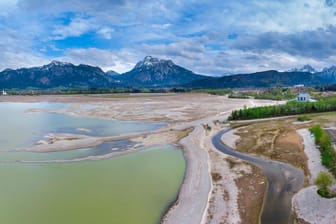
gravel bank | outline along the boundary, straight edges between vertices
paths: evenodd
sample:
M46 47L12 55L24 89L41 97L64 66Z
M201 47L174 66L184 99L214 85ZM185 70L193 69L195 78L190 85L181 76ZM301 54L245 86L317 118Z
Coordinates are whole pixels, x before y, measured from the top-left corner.
M310 187L303 189L299 192L293 197L293 208L299 222L299 223L320 224L331 224L336 223L336 198L332 199L328 199L320 197L317 193L317 186L310 186Z
M181 187L177 203L170 210L163 219L162 223L168 224L185 223L201 223L204 211L207 205L209 192L211 187L211 183L208 168L208 154L203 148L202 150L204 131L202 127L198 125L187 137L183 138L180 142L184 149L184 155L187 161L187 165L185 177L182 187Z
M294 196L292 200L292 204L293 210L296 216L298 223L307 224L329 224L336 223L336 198L332 199L328 199L320 197L317 193L317 186L311 186L301 190ZM297 131L302 137L305 148L304 150L308 158L308 167L311 175L309 180L310 184L313 184L314 180L317 176L319 172L327 171L325 167L321 165L320 153L315 144L313 138L310 134L309 129L301 129Z
M323 171L327 171L327 170L321 163L320 153L316 146L314 142L314 138L311 135L308 129L301 129L297 131L300 136L302 137L304 146L304 151L307 156L308 160L308 167L310 174L309 183L312 184L316 178L319 173Z

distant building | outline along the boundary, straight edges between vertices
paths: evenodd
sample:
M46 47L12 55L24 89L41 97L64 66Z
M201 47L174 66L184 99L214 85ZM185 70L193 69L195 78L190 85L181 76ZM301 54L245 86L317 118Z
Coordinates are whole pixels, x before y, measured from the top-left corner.
M7 93L4 89L2 92L2 95L7 95Z
M299 85L294 85L294 88L304 88L304 84L297 84Z
M307 93L301 93L297 96L296 100L299 102L316 102L316 100L312 99L311 96Z

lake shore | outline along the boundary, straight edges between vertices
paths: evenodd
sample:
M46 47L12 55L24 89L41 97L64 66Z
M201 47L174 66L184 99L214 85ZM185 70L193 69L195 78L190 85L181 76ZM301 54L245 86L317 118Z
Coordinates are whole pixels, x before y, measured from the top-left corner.
M187 166L186 174L175 205L171 207L163 220L164 223L214 223L228 219L230 224L236 222L240 216L237 205L221 207L226 203L222 196L216 201L212 201L212 192L217 186L211 175L215 167L228 176L233 175L231 170L227 168L228 162L226 166L222 166L222 161L215 162L214 157L209 155L212 149L210 139L215 132L216 120L225 120L231 110L245 106L265 105L277 103L273 101L242 99L229 99L225 96L216 96L204 94L180 94L135 96L126 94L121 97L116 97L112 95L66 96L13 96L1 97L0 102L50 102L69 103L69 108L57 110L39 110L34 112L46 112L61 113L78 116L98 117L98 118L123 120L168 122L170 123L158 131L150 133L143 133L138 136L132 136L131 140L139 141L139 146L146 146L162 144L180 144L183 148ZM233 192L228 194L234 195L237 190L236 184L233 180L225 189ZM186 138L182 132L190 128L195 129ZM205 130L204 123L213 126L212 133ZM85 109L86 105L96 105L92 108ZM209 219L209 213L217 219ZM218 212L217 205L224 210ZM220 191L216 191L218 195L222 195ZM235 196L229 199L235 201ZM181 219L185 222L175 222ZM121 153L132 152L127 150ZM94 142L98 139L90 139ZM222 127L218 125L218 130ZM240 176L239 172L235 175Z

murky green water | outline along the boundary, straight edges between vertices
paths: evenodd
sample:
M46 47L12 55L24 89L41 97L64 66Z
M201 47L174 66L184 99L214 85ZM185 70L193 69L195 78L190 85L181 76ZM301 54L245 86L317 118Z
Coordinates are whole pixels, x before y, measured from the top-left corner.
M185 164L180 151L171 147L162 147L151 150L105 160L63 164L0 164L0 223L17 224L52 224L67 223L71 224L114 223L147 223L158 223L160 216L170 201L174 199L183 178Z
M158 223L162 214L170 202L175 199L184 174L185 162L181 151L172 146L161 146L135 153L104 160L63 163L26 163L18 162L23 160L27 162L61 159L67 160L111 153L114 149L122 146L127 147L128 142L122 141L92 148L50 153L8 152L0 152L0 195L0 223L9 224L60 224L90 224L95 223L99 224ZM70 131L88 124L85 128L89 128L94 131L104 130L110 133L131 132L147 130L152 130L160 125L153 123L129 123L127 128L120 122L121 129L116 131L113 124L99 119L90 119L89 123L85 123L87 118L81 118L57 114L34 113L26 114L22 112L33 104L6 104L0 103L0 114L5 115L7 120L0 119L1 127L14 132L4 134L1 130L0 141L1 149L10 149L32 143L31 139L44 134L62 129L65 124ZM45 107L54 106L61 107L65 105L50 104ZM17 132L24 135L17 137Z

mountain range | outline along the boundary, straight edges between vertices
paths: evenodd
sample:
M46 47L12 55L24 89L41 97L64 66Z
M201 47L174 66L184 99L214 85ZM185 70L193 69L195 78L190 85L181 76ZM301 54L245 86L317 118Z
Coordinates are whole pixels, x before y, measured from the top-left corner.
M285 72L281 72L273 70L259 72L248 74L238 74L219 77L206 76L195 73L178 65L174 64L171 60L164 60L156 58L147 55L143 60L138 62L132 70L122 74L112 71L105 72L98 67L83 64L77 65L57 61L53 61L49 64L38 67L14 69L6 69L0 73L0 89L33 89L74 88L156 88L175 87L198 88L259 88L279 86L290 86L299 84L303 84L307 86L331 84L336 82L336 66L326 68L319 72L309 65L306 65L299 69L292 69Z

